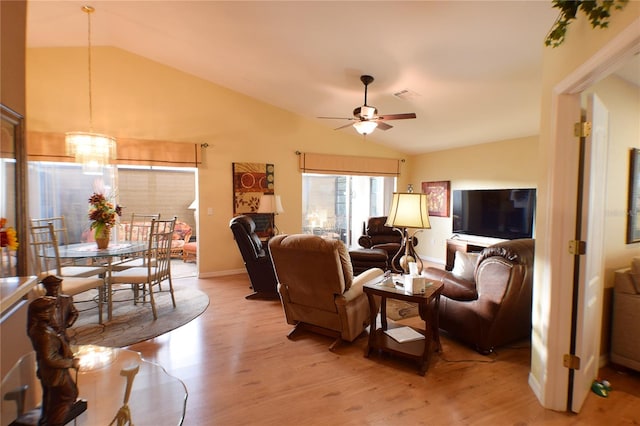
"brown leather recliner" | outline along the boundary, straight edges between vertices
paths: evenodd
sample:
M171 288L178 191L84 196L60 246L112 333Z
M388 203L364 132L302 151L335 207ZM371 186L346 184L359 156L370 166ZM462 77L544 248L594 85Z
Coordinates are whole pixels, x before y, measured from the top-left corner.
M245 298L278 298L277 287L277 280L275 274L268 247L264 246L255 232L256 225L251 217L244 215L240 215L230 220L230 226L244 261L251 283L254 292Z
M476 264L472 280L463 279L454 275L452 271L445 271L438 268L429 267L424 271L428 280L444 282L444 286L439 307L439 327L461 341L472 346L480 353L488 354L496 347L529 337L531 333L532 295L532 281L534 257L534 239L517 239L496 244L482 250Z
M363 223L363 234L358 240L359 245L365 248L371 249L372 248L385 250L388 256L387 269L392 269L392 264L394 257L400 249L402 244L402 233L392 227L384 226L387 220L387 216L380 217L372 217L367 220L366 227ZM398 257L396 261L396 270L401 270Z
M363 333L370 320L370 310L367 296L363 291L363 284L373 279L382 280L384 271L376 267L354 277L350 258L346 247L342 241L323 238L319 236L307 234L277 235L268 242L278 280L278 287L287 323L296 326L289 334L290 339L297 330L305 329L336 338L329 348L331 350L342 340L351 342Z

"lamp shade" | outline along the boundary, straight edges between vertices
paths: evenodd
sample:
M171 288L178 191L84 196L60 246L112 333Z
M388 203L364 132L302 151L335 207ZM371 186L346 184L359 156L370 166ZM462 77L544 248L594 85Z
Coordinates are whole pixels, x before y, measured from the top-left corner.
M426 194L420 193L394 193L390 210L387 219L386 226L402 228L414 228L427 229L431 228L428 215L428 198Z
M354 127L359 134L366 135L372 133L375 129L377 127L378 123L374 121L358 121L352 125L354 126Z
M257 213L266 213L279 214L284 212L282 205L280 196L273 194L263 194L260 199L258 208Z

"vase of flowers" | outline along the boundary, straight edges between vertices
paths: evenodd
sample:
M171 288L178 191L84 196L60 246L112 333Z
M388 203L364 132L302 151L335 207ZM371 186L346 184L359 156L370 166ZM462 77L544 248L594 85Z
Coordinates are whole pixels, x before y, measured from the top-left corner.
M107 248L110 240L110 236L111 228L116 225L117 219L121 214L121 207L111 202L102 193L94 193L89 199L90 206L88 215L91 222L90 229L94 230L94 235L96 243L99 249L103 249Z

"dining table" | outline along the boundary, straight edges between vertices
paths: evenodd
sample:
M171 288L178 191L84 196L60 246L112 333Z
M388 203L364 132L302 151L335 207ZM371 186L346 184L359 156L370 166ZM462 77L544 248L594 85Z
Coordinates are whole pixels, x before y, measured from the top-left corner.
M79 259L89 259L96 263L103 263L106 269L104 289L103 289L107 306L107 319L111 320L113 311L111 277L113 269L114 259L125 258L146 251L150 243L143 241L126 241L111 242L107 248L98 248L96 242L78 243L58 246L58 255L60 259L78 260ZM47 250L46 256L56 257L53 250ZM98 309L102 309L101 305Z

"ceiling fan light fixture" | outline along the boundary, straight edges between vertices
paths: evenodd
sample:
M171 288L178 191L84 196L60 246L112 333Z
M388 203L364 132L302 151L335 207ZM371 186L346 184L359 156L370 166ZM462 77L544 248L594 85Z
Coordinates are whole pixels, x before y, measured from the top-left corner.
M377 122L373 121L359 121L355 123L354 122L353 126L359 134L364 135L366 135L372 133L376 128L378 124Z

